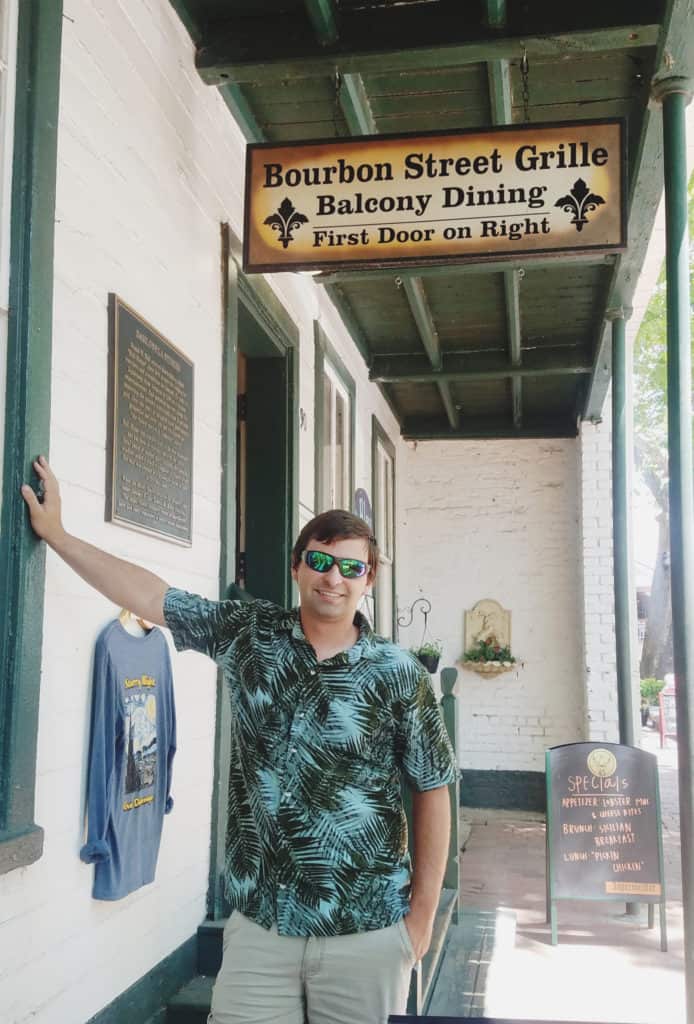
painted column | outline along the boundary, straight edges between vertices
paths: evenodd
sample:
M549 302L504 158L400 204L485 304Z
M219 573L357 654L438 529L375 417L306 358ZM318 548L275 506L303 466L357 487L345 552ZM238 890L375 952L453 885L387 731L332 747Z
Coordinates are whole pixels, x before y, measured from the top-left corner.
M669 486L673 649L676 684L681 850L685 937L685 975L687 995L687 1021L694 1021L694 863L691 858L694 816L694 794L692 788L692 754L694 750L692 707L694 700L694 476L692 467L691 348L685 110L692 96L693 81L689 78L671 76L654 82L653 95L662 103L666 216L667 342Z
M626 322L632 311L626 306L608 311L607 317L612 323L612 470L615 625L619 719L619 740L621 744L635 745L635 736L633 682L634 678L635 594L633 584L630 503L633 430L631 352L627 352L626 335Z

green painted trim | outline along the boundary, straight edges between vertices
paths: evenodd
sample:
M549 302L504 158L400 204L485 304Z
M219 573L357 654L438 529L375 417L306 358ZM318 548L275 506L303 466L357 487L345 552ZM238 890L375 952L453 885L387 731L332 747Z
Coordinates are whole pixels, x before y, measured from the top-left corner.
M318 41L321 46L329 46L335 43L339 39L338 13L333 0L304 0L304 5Z
M440 371L442 362L441 348L438 335L421 279L416 277L411 277L402 279L402 287L405 294L423 346L434 371Z
M433 370L421 356L380 356L373 359L368 379L386 383L436 383L445 381L490 380L507 378L538 377L590 374L592 367L586 352L572 352L568 348L544 352L530 350L523 365L514 365L510 360L494 355L472 353L468 355L452 354L445 357L440 370Z
M315 472L314 483L314 507L317 512L324 511L319 504L323 485L322 461L320 457L325 429L323 416L322 387L325 360L329 362L350 397L350 454L348 492L350 497L350 506L353 500L355 472L356 422L356 388L355 383L341 359L329 341L318 321L314 321L315 366L314 381L314 416L315 420L314 461Z
M549 267L556 269L558 256L529 256L525 258L505 260L492 259L477 263L462 264L448 263L420 265L413 263L398 268L388 267L377 267L368 270L360 269L323 271L313 276L314 282L325 287L366 281L371 282L390 279L396 281L411 277L432 277L488 274L495 272L518 270L530 271ZM612 254L586 252L588 253L567 253L560 256L562 266L573 264L588 266L614 265L618 257Z
M232 256L232 233L228 223L221 226L221 259L223 327L222 378L222 459L221 536L219 597L225 599L229 585L235 582L237 496L236 491L237 429L238 315L239 291L237 265ZM214 920L225 917L227 910L224 894L224 878L222 868L225 861L225 844L228 813L228 770L231 754L231 707L219 672L216 699L214 758L215 769L211 811L210 867L207 900L207 915Z
M337 285L328 285L326 289L331 300L335 306L359 352L368 367L372 357L367 338L357 320L351 305L342 288Z
M375 517L375 511L378 499L378 492L376 468L377 464L377 445L379 441L393 461L393 492L392 496L393 506L393 537L392 612L391 635L394 639L397 635L397 601L396 597L397 589L396 585L397 559L397 524L395 495L397 466L395 446L375 415L372 415L371 426L371 492L373 500L374 528L376 528ZM381 629L376 614L376 606L374 601L374 622L376 633Z
M626 337L626 323L623 314L612 318L612 355L613 376L612 399L612 495L613 519L613 560L617 683L619 716L619 743L634 746L636 738L633 701L633 684L635 661L633 642L636 632L632 608L635 593L631 569L631 502L630 469L633 456L633 429L631 395L633 363L627 350Z
M350 133L354 135L366 135L377 134L378 131L364 83L361 75L348 73L341 76L339 91L339 101Z
M165 1006L170 998L197 973L197 935L193 935L169 955L153 967L141 978L95 1015L88 1020L86 1024L139 1024L163 1024L165 1017Z
M437 381L437 386L451 430L456 430L460 428L460 413L458 408L454 402L449 382L443 381Z
M275 346L279 355L285 355L289 349L298 348L300 335L298 328L270 286L263 278L255 276L251 278L242 272L239 263L237 273L239 298L256 319Z
M178 16L192 40L197 45L200 41L203 35L200 23L194 18L189 9L190 5L189 0L169 0L172 7Z
M259 125L241 86L233 84L219 86L219 91L226 105L243 133L246 143L265 142L265 136Z
M32 459L49 447L55 198L62 14L62 1L49 4L36 0L26 0L19 4L13 174L11 200L10 276L3 498L0 541L0 785L0 872L38 860L42 851L42 832L34 822L34 804L45 575L45 547L33 536L19 489L22 481L30 479Z
M567 438L577 437L578 426L572 417L563 416L531 422L527 422L518 430L514 429L512 423L505 418L493 417L472 417L465 419L460 429L456 431L452 430L447 420L426 418L406 418L401 429L401 436L407 440L455 440Z
M237 18L222 31L212 33L197 50L196 65L203 80L209 84L242 83L267 84L280 80L291 81L332 75L337 65L342 72L376 75L482 63L492 60L517 60L520 38L483 38L470 41L455 39L469 28L458 18L454 25L446 18L437 19L438 40L432 41L432 29L422 20L419 30L410 25L408 37L403 39L392 22L387 37L381 29L377 51L361 52L349 48L350 41L358 39L375 48L377 35L369 26L381 13L366 8L347 19L344 15L343 37L327 53L307 35L296 41L294 13L276 17L270 27L265 16ZM529 60L565 56L577 53L608 52L636 46L656 46L660 28L659 24L631 24L587 30L554 32L547 26L547 35L522 37ZM432 13L422 8L421 19L429 19ZM402 16L411 18L411 12L404 11ZM391 13L400 14L396 6Z
M484 770L465 768L461 774L460 797L461 806L546 812L547 803L545 773L537 771Z
M507 21L507 13L506 0L486 0L487 18L487 22L490 27L496 29L501 29L506 27Z

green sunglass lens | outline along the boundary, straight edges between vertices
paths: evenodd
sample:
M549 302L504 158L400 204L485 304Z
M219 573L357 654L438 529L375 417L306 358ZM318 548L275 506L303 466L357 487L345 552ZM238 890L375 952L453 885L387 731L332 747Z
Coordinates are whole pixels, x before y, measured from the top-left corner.
M364 563L358 560L342 559L339 564L341 574L346 578L357 578L363 575L365 568Z
M329 571L333 564L334 560L332 556L326 553L315 551L309 551L307 557L307 561L310 568L321 573Z

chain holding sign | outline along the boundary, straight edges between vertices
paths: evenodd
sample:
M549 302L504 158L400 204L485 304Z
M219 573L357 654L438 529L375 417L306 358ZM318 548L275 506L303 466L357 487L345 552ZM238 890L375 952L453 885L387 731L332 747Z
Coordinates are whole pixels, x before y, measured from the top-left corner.
M515 258L520 254L623 249L626 244L624 123L621 119L502 127L491 130L309 141L290 145L254 144L247 148L243 269L249 273L393 264Z

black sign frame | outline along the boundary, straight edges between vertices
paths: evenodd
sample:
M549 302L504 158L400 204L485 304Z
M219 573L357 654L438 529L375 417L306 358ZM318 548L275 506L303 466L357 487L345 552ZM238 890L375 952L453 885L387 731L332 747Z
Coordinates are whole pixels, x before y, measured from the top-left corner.
M551 923L552 946L558 943L557 900L644 902L648 904L648 928L654 928L654 905L660 906L660 949L667 952L666 900L659 782L655 755L635 747L605 742L592 741L556 746L546 751L547 826L546 831L546 887L547 921ZM619 843L628 840L630 854L648 865L636 872L640 876L645 872L648 882L641 877L635 882L607 881L613 861L605 859L609 854L622 864ZM560 841L567 836L575 848L570 859ZM639 797L629 784L635 776L641 787ZM593 849L598 839L608 844L604 851Z
M116 524L184 546L192 547L194 395L194 363L115 293L109 293L109 338L106 487L105 520ZM168 387L168 399L175 390L185 411L183 421L175 424L175 438L151 430L135 428L130 421L136 402L142 407L145 394L149 397L157 394L157 384ZM175 480L167 484L161 473L156 477L157 457L163 465L162 452L165 440L167 455L180 460L167 474ZM132 375L138 395L124 389L129 363L136 362ZM139 466L128 460L127 445L139 458ZM154 432L156 436L148 450L145 445Z

